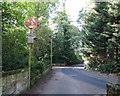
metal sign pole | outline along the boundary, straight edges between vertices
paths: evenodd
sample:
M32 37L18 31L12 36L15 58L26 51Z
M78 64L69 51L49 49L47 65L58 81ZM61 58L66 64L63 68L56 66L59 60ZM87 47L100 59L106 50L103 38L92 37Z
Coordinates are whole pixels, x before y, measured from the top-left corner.
M52 66L52 35L51 37L51 68Z
M31 65L32 53L32 43L30 43L29 46L29 88L30 90L30 86L31 84L30 85L31 79L30 81L31 77ZM32 33L31 30L30 28L30 33Z

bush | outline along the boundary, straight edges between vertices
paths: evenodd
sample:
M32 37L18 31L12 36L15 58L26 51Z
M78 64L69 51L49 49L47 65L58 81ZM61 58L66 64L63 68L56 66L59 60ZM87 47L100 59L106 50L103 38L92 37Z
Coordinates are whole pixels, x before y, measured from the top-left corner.
M97 69L98 67L98 71L100 71L100 72L109 74L110 73L115 73L119 75L120 75L120 64L118 62L110 60L107 60L103 63L105 64L102 64L98 65Z
M33 78L40 74L42 74L45 69L47 68L47 64L42 60L39 61L35 58L37 57L32 57L32 61L31 72L31 78Z

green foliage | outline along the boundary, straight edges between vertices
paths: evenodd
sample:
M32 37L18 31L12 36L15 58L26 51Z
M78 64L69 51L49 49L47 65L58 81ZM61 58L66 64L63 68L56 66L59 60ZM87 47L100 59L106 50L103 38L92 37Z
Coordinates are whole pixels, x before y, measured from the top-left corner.
M34 57L32 58L32 62L31 71L32 69L31 74L31 78L33 78L39 75L40 73L41 75L43 71L44 72L46 68L48 68L47 64L42 60L40 61L37 60L36 57Z
M29 30L24 25L24 21L28 18L32 17L37 18L39 22L38 27L32 32L36 33L37 37L33 45L32 54L33 58L32 59L32 64L33 68L32 72L34 75L37 74L42 73L45 69L50 63L50 39L51 31L49 27L48 28L49 11L53 9L51 8L54 8L55 4L51 2L52 3L45 2L47 3L31 2L2 2L2 24L3 28L2 41L3 51L2 49L3 67L3 71L6 71L13 70L21 68L28 67L29 50L29 46L27 43L26 34Z
M120 13L118 7L120 6L120 2L109 3L107 2L103 2L99 3L95 3L95 7L90 10L89 12L84 10L82 10L80 11L79 20L77 21L81 22L82 20L83 24L81 32L81 48L80 53L81 51L86 67L86 68L91 69L98 70L107 73L118 73L120 70L120 39L119 41L120 36L119 32L120 26L119 28L119 23L120 17L119 19Z
M55 29L57 29L53 31L55 31L53 37L53 62L56 63L64 63L68 64L78 62L80 62L81 58L79 61L79 56L77 56L78 45L79 41L77 36L79 35L79 29L73 25L71 24L70 19L67 14L64 8L64 7L63 5L63 10L56 13L58 14L55 15L58 15L54 18L53 18L55 25L56 23Z
M33 45L32 56L32 77L33 77L43 72L50 64L50 56L51 38L52 36L53 44L53 62L56 63L64 63L71 64L74 62L79 62L84 60L86 68L91 69L98 70L102 72L109 73L115 73L119 74L120 68L120 30L119 32L120 28L119 26L120 22L120 14L119 10L120 2L116 3L100 2L102 3L95 3L95 7L93 8L88 12L85 10L81 10L79 15L79 19L78 22L79 22L83 25L81 30L71 24L70 19L67 14L65 10L59 11L56 12L56 17L52 19L56 25L54 32L53 33L49 27L50 14L56 6L55 3L51 3L45 2L47 3L29 2L2 2L2 20L3 32L2 37L3 37L2 41L3 51L2 49L3 67L3 71L15 70L16 69L28 67L28 59L29 47L25 36L28 31L28 29L24 27L24 22L27 18L32 17L33 17L37 18L39 22L38 26L33 32L37 35L37 39L35 41Z
M10 3L6 2L2 2L2 20L3 24L2 22L3 27L2 38L3 36L2 41L2 47L4 48L2 48L3 68L4 71L13 70L18 68L22 68L27 66L28 56L28 52L26 42L25 33L26 35L26 30L24 26L23 25L24 20L26 15L22 15L20 14L24 14L23 11L24 7L25 9L25 4L18 3L14 2Z
M101 72L109 74L110 73L115 73L119 75L120 73L119 69L120 71L120 64L115 61L109 59L105 61L104 64L102 64L98 65L98 66L97 70Z

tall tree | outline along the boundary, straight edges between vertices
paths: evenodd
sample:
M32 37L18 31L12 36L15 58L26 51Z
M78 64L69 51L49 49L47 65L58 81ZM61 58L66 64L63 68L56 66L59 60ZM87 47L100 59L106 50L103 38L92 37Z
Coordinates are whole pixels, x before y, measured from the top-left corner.
M75 51L78 49L75 47L79 47L77 46L78 42L75 38L76 38L76 33L78 36L79 32L79 29L73 25L72 26L71 21L65 9L65 2L63 2L63 9L56 14L58 15L54 18L54 22L56 25L56 31L54 35L53 42L54 40L53 47L53 58L54 62L59 62L57 63L62 62L63 64L63 62L67 64L69 64L76 61L79 61L75 53Z
M120 18L119 17L120 14L119 13L118 6L119 8L119 3L114 3L102 2L100 3L95 3L95 7L88 12L90 13L84 14L82 10L80 14L80 16L82 17L78 18L84 20L83 30L81 31L83 34L82 41L81 39L82 44L82 48L81 52L83 53L84 60L87 61L86 66L88 68L100 68L98 67L102 66L105 67L101 70L103 71L112 72L116 72L119 70L115 71L114 69L112 70L107 69L113 67L118 66L119 62L118 63L119 55L119 39L118 41L119 35L119 26L118 28ZM109 63L112 61L112 64ZM109 66L108 68L105 66Z

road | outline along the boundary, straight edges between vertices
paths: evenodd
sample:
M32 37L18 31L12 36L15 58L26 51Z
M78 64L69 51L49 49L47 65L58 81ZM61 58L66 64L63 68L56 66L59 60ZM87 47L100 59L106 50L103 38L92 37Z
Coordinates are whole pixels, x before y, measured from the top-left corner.
M116 78L115 78L105 75L90 71L82 69L84 68L82 67L53 67L52 70L53 71L49 73L49 75L42 80L38 81L31 89L28 93L31 94L106 94L106 83L111 82L116 82L120 81Z

